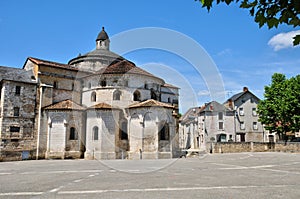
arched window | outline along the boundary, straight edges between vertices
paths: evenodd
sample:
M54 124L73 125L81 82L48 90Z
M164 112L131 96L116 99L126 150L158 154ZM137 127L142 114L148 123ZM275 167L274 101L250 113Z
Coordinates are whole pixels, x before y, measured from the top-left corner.
M127 127L127 123L128 122L124 121L121 123L120 136L121 140L128 140Z
M92 92L91 95L91 100L92 102L96 102L96 92Z
M115 90L117 91L114 91L113 96L113 100L120 100L121 92L119 90Z
M98 128L99 127L95 126L93 128L93 140L98 140L99 136L98 133Z
M151 99L157 100L157 96L153 89L151 89Z
M137 90L136 90L133 95L133 100L136 101L141 101L141 95L139 91Z
M58 82L56 81L54 81L53 86L53 88L57 89L58 87Z
M70 133L69 140L77 140L77 136L76 129L73 127L70 128Z
M129 83L128 84L128 80L124 80L124 86L127 87L128 87Z
M162 127L161 125L161 128L159 132L159 139L162 140L169 140L169 126L166 122Z
M152 118L153 116L151 118L151 112L147 112L144 116L144 121L151 121L154 119Z
M107 84L106 79L102 79L104 80L101 80L101 85L102 87L106 87Z

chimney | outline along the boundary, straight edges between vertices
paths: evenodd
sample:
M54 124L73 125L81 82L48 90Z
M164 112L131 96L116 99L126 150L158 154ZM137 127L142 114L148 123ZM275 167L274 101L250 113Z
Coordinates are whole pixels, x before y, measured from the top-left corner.
M248 87L243 87L243 92L247 92L248 91Z

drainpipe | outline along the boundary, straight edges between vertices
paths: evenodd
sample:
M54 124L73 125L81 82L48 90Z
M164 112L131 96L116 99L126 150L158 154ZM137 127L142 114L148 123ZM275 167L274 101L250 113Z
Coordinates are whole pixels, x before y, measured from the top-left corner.
M237 112L236 109L236 105L234 108L234 130L235 142L237 142L237 138L236 129L236 116Z

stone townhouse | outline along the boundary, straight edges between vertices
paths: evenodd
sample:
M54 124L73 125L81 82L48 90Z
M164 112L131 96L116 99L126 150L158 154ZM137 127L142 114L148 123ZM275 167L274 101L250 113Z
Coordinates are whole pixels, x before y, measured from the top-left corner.
M198 145L200 137L198 119L200 111L203 110L203 107L192 107L183 115L181 117L179 121L179 143L180 149L199 149Z
M201 107L196 107L191 109L185 114L183 116L180 121L180 134L181 148L188 148L192 151L205 151L211 146L206 143L215 142L222 142L235 141L234 122L234 112L223 105L215 101L211 102L206 104Z
M200 141L198 145L200 149L204 150L210 147L206 143L213 142L230 142L235 141L234 120L234 112L223 105L215 101L206 104L201 112L200 111L198 122L199 120L199 127Z
M268 141L268 136L265 131L262 124L258 121L259 117L257 113L257 105L259 101L259 98L249 91L247 87L244 87L242 92L238 93L234 95L225 102L224 105L231 110L235 111L235 118L234 122L235 126L236 140L238 142L261 142Z
M76 158L97 159L113 159L124 158L135 159L144 158L149 159L178 157L178 151L178 113L179 87L168 84L162 79L138 67L132 62L109 50L110 41L108 36L103 27L96 40L96 49L83 55L79 55L65 64L29 57L26 61L22 69L18 69L10 74L11 79L16 73L30 74L21 78L20 82L12 78L10 88L4 77L1 83L1 126L0 137L2 141L1 150L2 154L17 151L29 151L30 157L47 158ZM20 115L9 119L15 119L10 130L6 121L16 110L18 104ZM18 84L21 88L20 102L10 102L16 100L14 92ZM24 143L26 133L30 125L31 144ZM21 115L28 118L32 123L26 125L21 122ZM19 147L11 148L12 142L16 142ZM18 126L18 140L11 136L16 134ZM14 71L12 68L2 67L6 70Z
M37 83L31 71L28 72L21 69L5 67L0 67L0 136L0 161L2 156L4 156L8 159L15 159L15 154L22 155L23 151L27 151L22 156L29 156L28 151L36 147L35 133L36 116L35 118L36 110L36 89Z
M211 143L216 142L262 142L269 141L269 135L264 130L262 124L258 121L257 106L259 99L245 87L242 92L236 94L231 97L223 104L214 101L207 103L201 107L195 107L190 109L180 118L179 133L179 141L181 149L189 149L189 151L208 151L212 148Z

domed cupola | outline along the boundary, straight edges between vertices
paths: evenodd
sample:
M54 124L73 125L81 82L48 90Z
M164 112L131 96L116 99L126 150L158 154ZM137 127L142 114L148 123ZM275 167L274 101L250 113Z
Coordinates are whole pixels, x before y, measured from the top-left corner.
M97 71L114 63L125 60L123 57L109 50L110 40L108 36L108 35L104 29L102 26L102 30L98 35L96 39L96 49L87 53L82 55L80 54L76 57L72 59L67 63L83 71L86 71L93 72Z
M96 49L104 49L109 50L109 47L110 41L107 33L105 32L104 27L102 27L102 31L98 34L98 36L96 40Z

